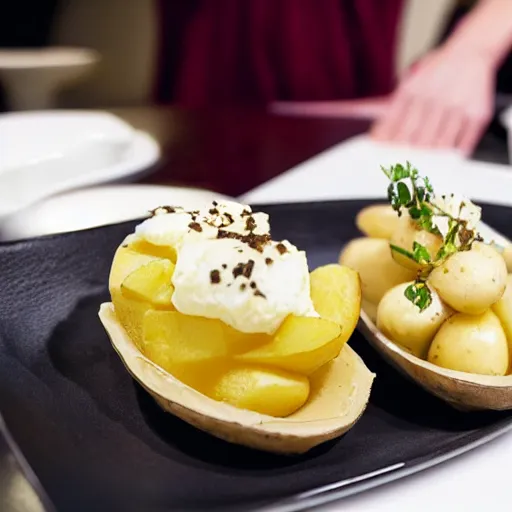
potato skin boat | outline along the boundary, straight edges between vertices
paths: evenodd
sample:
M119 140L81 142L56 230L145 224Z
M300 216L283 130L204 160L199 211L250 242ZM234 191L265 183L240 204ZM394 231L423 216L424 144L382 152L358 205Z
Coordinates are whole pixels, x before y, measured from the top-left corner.
M162 408L198 428L226 441L269 452L285 454L298 454L306 452L317 445L340 436L353 427L366 408L375 375L365 365L359 356L347 344L333 361L327 364L312 376L312 393L307 403L295 413L285 418L277 418L242 409L211 399L183 383L144 357L118 321L112 303L105 303L100 307L99 316L117 352L131 375L150 393Z

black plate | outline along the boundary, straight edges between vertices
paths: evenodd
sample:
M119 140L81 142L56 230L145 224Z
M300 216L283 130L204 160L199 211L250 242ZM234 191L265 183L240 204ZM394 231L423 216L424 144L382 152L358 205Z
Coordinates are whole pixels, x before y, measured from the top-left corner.
M296 510L353 493L424 468L480 444L510 428L512 416L506 413L459 413L423 391L385 364L357 332L349 342L377 375L368 408L359 423L341 439L323 445L301 457L274 456L231 445L203 433L160 410L149 396L132 380L115 353L96 315L101 302L108 300L107 277L114 250L136 223L125 224L0 246L0 410L13 437L38 479L28 475L40 492L39 481L58 511L83 511L246 510L273 504L282 506L283 510ZM307 251L311 268L336 260L342 245L357 234L352 218L366 201L349 201L306 204L276 205L261 208L271 214L274 237L285 237ZM512 209L488 205L485 220L504 233L512 236Z

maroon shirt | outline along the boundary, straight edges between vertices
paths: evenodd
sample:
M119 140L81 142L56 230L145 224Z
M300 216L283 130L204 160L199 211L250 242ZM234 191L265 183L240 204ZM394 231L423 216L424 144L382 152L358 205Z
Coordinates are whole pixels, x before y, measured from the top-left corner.
M189 0L183 1L159 0L160 40L159 75L157 80L156 97L159 102L173 102L192 107L214 104L265 104L274 100L292 100L296 101L346 99L388 94L393 89L397 33L403 0Z

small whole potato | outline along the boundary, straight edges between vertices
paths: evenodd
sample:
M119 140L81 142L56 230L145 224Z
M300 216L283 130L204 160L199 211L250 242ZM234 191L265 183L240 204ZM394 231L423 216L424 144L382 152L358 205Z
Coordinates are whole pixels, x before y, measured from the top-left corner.
M361 310L365 312L373 323L376 323L377 317L377 311L378 305L363 299L361 302Z
M399 265L393 260L389 246L389 241L382 239L364 237L355 239L348 243L340 255L340 264L349 267L358 272L361 280L362 297L367 301L376 305L378 304L385 293L391 288L403 282L413 280L415 273Z
M451 256L439 267L432 272L429 278L429 282L437 291L443 300L454 309L459 312L476 315L484 312L500 299L506 288L507 271L505 262L502 256L492 247L483 243L475 242L470 250L456 253Z
M390 243L411 252L413 251L414 242L421 243L427 250L433 260L443 242L441 237L424 230L420 229L406 212L400 218L397 226L390 240ZM392 250L392 255L396 262L405 267L412 270L418 270L420 265L406 256Z
M490 309L480 315L470 315L459 313L452 316L441 326L430 347L428 354L428 361L443 368L470 373L488 375L505 375L509 369L510 356L505 333L498 318Z
M431 290L432 302L426 309L422 311L404 296L405 290L410 283L404 283L396 286L387 292L379 303L377 314L377 327L384 335L416 356L425 359L430 345L436 333L446 319L454 312L444 304L435 290Z
M355 223L359 230L367 236L377 238L391 239L392 236L398 225L400 219L397 212L389 205L385 204L376 204L363 208L356 217Z
M507 268L508 273L512 273L512 245L508 245L510 246L505 247L503 251L502 256L505 261Z
M507 283L505 291L500 300L493 305L492 309L499 319L504 330L512 352L512 274L507 275Z

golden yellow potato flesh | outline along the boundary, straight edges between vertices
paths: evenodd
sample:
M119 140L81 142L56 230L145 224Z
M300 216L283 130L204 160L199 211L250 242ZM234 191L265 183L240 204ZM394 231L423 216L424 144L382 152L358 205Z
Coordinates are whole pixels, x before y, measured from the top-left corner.
M221 322L213 319L185 315L176 311L148 311L144 318L144 350L153 345L164 345L168 348L169 360L177 364L184 362L204 361L227 356L228 352L227 338Z
M310 282L311 298L316 311L321 317L339 324L342 328L342 333L348 339L356 327L360 313L361 301L361 282L358 273L349 267L335 264L330 264L318 268L310 273Z
M135 239L119 248L112 263L109 285L116 315L132 340L145 356L155 364L181 381L208 396L259 412L281 416L292 413L307 400L309 389L308 375L335 358L355 328L359 314L361 295L358 274L351 269L333 265L318 270L312 275L311 290L314 302L323 318L289 316L273 336L240 332L218 320L185 315L175 311L172 302L173 287L171 282L174 269L175 252L171 249ZM248 385L246 397L241 396L243 382ZM264 404L272 392L273 404Z
M126 279L127 276L142 266L154 261L161 259L161 258L147 254L141 253L134 250L128 245L124 246L121 246L116 250L111 267L109 278L109 289L111 293L114 290L120 290L122 282Z
M480 315L469 315L461 313L455 314L443 324L434 338L428 353L428 361L439 366L452 370L485 375L505 375L509 369L510 356L505 333L498 318L490 309Z
M142 350L143 354L156 364L185 383L203 392L207 390L213 378L217 377L229 353L229 342L227 332L221 321L190 316L174 311L158 311L150 310L145 314L143 327L144 339Z
M483 243L475 242L470 251L458 252L449 257L443 264L432 272L428 281L437 291L443 300L456 311L469 314L481 314L499 300L505 291L507 275L506 265L501 255L492 247Z
M423 311L406 298L404 292L410 283L405 283L396 286L386 293L378 306L377 317L377 327L387 338L403 347L417 357L425 359L432 340L444 321L453 313L441 300L438 294L432 289L432 303Z
M170 261L166 259L161 259L152 261L140 267L126 277L121 284L121 291L126 298L141 301L147 301L156 307L173 308L171 300L174 289L171 281L174 270L174 264Z
M116 311L116 315L130 337L139 348L142 348L143 336L142 330L144 313L154 307L149 302L136 300L126 297L123 293L121 287L124 280L133 272L147 264L160 259L156 257L146 254L142 254L133 250L128 246L121 246L116 251L111 268L109 279L109 289L112 302Z
M413 280L415 276L415 272L400 265L392 258L388 240L373 238L359 238L353 240L346 245L340 256L340 264L351 268L359 273L363 299L373 304L377 305L388 290L401 283Z
M310 384L307 377L283 370L261 366L239 366L231 369L224 373L214 385L211 391L205 394L219 401L226 402L237 407L276 417L284 417L290 415L304 405L308 398L310 389Z
M310 273L310 286L312 302L317 313L323 318L339 324L341 331L340 335L328 345L323 348L326 360L335 358L353 333L358 323L361 307L361 281L358 273L349 267L336 264L330 264L319 267Z
M306 375L310 374L338 355L343 343L337 340L342 330L338 324L322 318L288 316L269 343L238 356L237 359L246 363L256 363L292 371Z
M375 238L391 239L392 236L398 225L400 219L397 213L390 205L384 204L375 204L362 209L357 215L355 222L359 230L367 236Z
M153 244L142 239L136 239L128 245L133 250L139 253L148 255L163 259L168 259L175 264L177 259L177 255L175 249L169 246L161 246Z
M421 243L427 250L433 260L442 245L443 241L441 237L419 228L416 223L412 220L408 214L404 213L400 218L397 226L390 240L391 244L411 252L413 251L414 242ZM392 256L396 262L402 266L411 270L418 270L421 266L414 261L396 251L392 251Z

